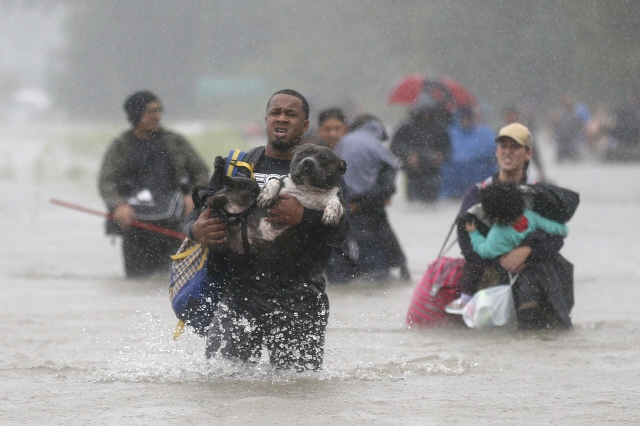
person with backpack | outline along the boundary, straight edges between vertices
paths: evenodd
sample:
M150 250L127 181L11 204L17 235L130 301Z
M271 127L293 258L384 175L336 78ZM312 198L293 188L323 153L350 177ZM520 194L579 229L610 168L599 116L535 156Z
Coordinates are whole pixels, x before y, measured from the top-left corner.
M209 257L207 267L211 271L217 271L220 282L219 300L208 330L206 354L210 357L217 356L247 362L259 362L264 345L268 350L270 363L277 368L298 370L319 370L323 364L325 334L329 311L323 272L333 248L342 245L347 235L349 225L348 214L344 214L337 226L324 225L321 220L323 212L306 208L295 198L287 194L280 194L277 201L268 210L271 222L302 228L306 244L304 249L282 262L252 261L250 256L229 252ZM275 93L268 101L265 121L268 140L266 146L254 148L243 158L243 162L252 164L254 177L262 188L270 179L280 179L289 174L291 159L309 125L309 104L303 96L295 90L285 89ZM225 241L226 227L222 219L209 217L210 210L194 211L187 219L184 229L191 240L207 245L221 244ZM343 211L348 212L348 206L340 194Z
M140 278L156 273L168 272L171 261L170 257L180 246L180 239L130 226L134 220L139 219L176 231L182 227L182 217L192 210L191 190L194 186L206 184L209 172L204 162L183 136L166 130L161 126L162 104L154 93L147 91L137 91L127 98L123 108L132 127L113 141L106 151L99 175L99 191L114 219L107 222L107 234L121 235L123 239L122 248L125 273L128 278Z

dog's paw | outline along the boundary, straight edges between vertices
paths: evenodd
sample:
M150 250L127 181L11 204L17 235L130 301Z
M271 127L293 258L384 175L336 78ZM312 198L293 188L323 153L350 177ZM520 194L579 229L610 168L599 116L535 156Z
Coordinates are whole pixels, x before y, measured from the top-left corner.
M327 204L325 208L324 213L322 219L322 223L326 226L336 226L339 224L342 217L344 213L342 205L338 199L331 199Z
M257 198L256 202L259 208L266 208L272 205L275 201L277 197L281 187L280 181L276 179L268 181Z
M264 193L264 191L262 191L257 198L256 203L259 208L264 208L268 207L271 203L271 200Z

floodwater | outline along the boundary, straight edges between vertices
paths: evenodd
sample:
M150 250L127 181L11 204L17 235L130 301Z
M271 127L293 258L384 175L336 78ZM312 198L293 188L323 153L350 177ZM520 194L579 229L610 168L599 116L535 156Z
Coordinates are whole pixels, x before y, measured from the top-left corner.
M558 167L548 162L549 173L557 183L581 192L582 203L570 227L563 254L575 264L575 303L573 331L511 332L504 330L476 331L457 326L418 330L406 329L404 321L413 286L440 248L458 206L451 201L432 208L411 205L398 195L390 209L390 218L408 255L414 282L379 286L362 283L328 289L331 307L323 372L302 374L274 371L265 362L254 366L205 360L203 340L189 333L176 342L171 337L176 322L169 304L166 279L124 280L118 244L103 235L102 219L49 204L51 196L102 209L94 184L97 159L80 153L72 155L43 135L26 137L7 135L0 137L0 230L3 240L0 259L0 424L429 424L640 423L640 166L587 163Z

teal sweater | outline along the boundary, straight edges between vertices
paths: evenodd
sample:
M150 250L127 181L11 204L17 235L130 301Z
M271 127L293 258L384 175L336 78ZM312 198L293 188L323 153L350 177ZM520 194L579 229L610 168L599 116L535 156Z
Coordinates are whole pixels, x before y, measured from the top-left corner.
M531 210L525 210L523 216L515 226L509 225L495 224L491 227L489 232L485 238L477 229L469 234L474 251L484 259L491 259L509 252L520 245L525 238L535 230L541 230L553 235L559 235L565 237L568 235L568 227L564 224L553 221L543 217Z

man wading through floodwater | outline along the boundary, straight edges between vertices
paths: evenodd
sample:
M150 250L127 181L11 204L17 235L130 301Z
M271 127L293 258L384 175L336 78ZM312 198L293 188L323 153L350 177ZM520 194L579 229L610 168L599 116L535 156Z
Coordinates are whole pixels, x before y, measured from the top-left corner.
M207 337L207 355L253 362L259 362L263 345L267 347L271 364L279 368L294 368L299 371L320 369L323 361L325 332L329 309L323 274L332 247L340 246L345 240L348 229L348 221L345 214L336 228L321 223L322 212L305 208L293 196L282 194L268 210L271 222L304 228L306 247L286 261L276 264L247 261L247 257L229 252L223 255L210 256L208 267L225 271L220 288L220 299ZM255 178L262 188L268 180L281 178L289 173L291 159L309 125L309 107L305 98L294 90L282 90L273 95L268 102L265 120L268 140L266 147L256 148L248 153L249 162L254 164ZM209 218L209 209L202 213L194 212L187 218L185 230L192 240L209 245L224 243L227 228L219 218ZM341 196L344 211L349 210Z
M132 222L137 219L174 230L179 229L182 224L182 213L188 214L193 208L191 193L193 186L205 184L209 170L196 152L183 136L163 129L160 123L162 115L162 104L155 94L148 91L139 91L134 93L125 101L124 108L132 128L121 135L110 145L105 155L99 177L99 190L114 220L107 223L107 233L123 236L122 247L126 276L130 278L141 278L157 273L167 274L171 262L170 257L180 246L180 239L133 227Z

